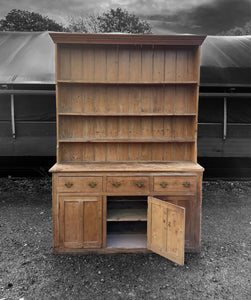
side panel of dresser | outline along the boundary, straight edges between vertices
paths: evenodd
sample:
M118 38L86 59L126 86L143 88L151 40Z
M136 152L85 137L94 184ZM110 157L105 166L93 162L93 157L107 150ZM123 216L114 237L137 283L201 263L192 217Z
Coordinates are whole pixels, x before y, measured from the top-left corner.
M52 205L53 223L53 251L56 252L56 249L59 248L59 204L57 194L57 189L58 173L53 173L52 176Z

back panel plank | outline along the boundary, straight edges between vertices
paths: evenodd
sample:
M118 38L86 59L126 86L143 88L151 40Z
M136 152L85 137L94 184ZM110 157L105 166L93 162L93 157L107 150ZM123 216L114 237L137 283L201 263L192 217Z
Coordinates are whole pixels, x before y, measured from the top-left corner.
M58 85L59 99L59 107L58 105L59 112L71 112L72 110L72 91L71 86L62 84L64 85Z
M106 54L106 50L104 47L100 46L96 46L94 49L95 56L94 71L94 77L96 82L102 81L106 81L107 77L107 71Z
M154 47L153 64L153 82L163 82L165 78L164 74L165 68L165 53L163 47Z
M137 82L141 81L141 48L138 46L136 46L130 49L130 81L133 82Z
M94 112L95 106L94 107L95 102L96 90L94 86L86 86L85 88L84 86L83 97L83 112L90 113L90 112Z
M78 85L77 85L72 88L71 93L72 108L71 111L73 112L80 113L82 112L83 98L82 91L84 90Z
M58 47L58 59L59 63L57 72L58 76L58 79L65 80L70 80L71 78L71 51L69 47Z
M72 143L62 143L60 144L59 145L59 162L61 163L65 162L69 162L72 161L72 154L71 156L72 148Z
M118 91L117 87L107 87L107 94L106 111L109 113L116 113L118 110Z
M118 64L119 64L118 69L118 81L124 82L128 82L130 77L130 53L128 48L124 47L125 48L119 48L119 52L118 55L119 59Z
M86 81L93 81L94 79L94 68L95 64L94 51L93 47L88 46L84 46L82 49L82 56L83 60L82 65L83 70L82 71L83 80Z
M130 90L130 113L139 113L141 110L141 89L140 89L137 87L131 87Z
M187 96L186 87L182 86L177 86L176 89L175 106L175 112L181 114L185 114L187 111Z
M71 146L71 161L75 162L79 162L83 161L83 144L81 143L73 143Z
M151 87L147 86L142 90L141 91L141 112L144 113L152 113L153 111L153 91Z
M107 47L107 75L106 77L107 81L116 81L118 78L118 48L115 46L110 46L112 47Z
M100 113L105 113L106 111L106 105L108 94L107 96L107 91L106 87L102 85L103 86L98 86L96 87L95 96L95 112Z
M161 87L156 87L154 88L153 89L153 103L152 105L153 109L153 113L163 113L164 111L164 101L163 88Z
M142 51L141 58L141 80L144 82L151 82L153 79L153 72L152 68L153 62L153 51L152 47L144 47Z
M120 86L118 89L118 102L117 106L119 114L120 113L129 113L129 107L130 101L129 103L130 96L130 92L128 88L129 87Z
M187 79L187 51L183 50L178 50L177 53L176 70L176 80L179 81L186 81Z
M165 53L165 72L164 70L165 77L165 81L175 81L176 79L176 72L177 56L177 52L174 50L166 50Z
M175 113L175 103L176 91L176 87L174 86L166 86L164 89L164 96L163 103L164 101L163 107L164 105L164 112L168 114L172 114Z
M82 69L83 71L82 62L82 49L79 47L72 47L71 50L71 65L70 63L71 69L71 80L81 80L82 78Z

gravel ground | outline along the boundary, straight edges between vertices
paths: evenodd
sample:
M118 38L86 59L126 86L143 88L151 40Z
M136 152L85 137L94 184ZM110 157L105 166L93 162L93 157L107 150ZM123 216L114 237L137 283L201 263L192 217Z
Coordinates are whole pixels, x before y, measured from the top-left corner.
M245 181L212 181L203 183L202 251L198 254L185 254L185 265L181 267L155 254L77 255L52 255L52 248L51 180L47 178L0 178L0 300L31 299L159 299L251 299L250 276L251 265L250 261L251 253L251 182Z

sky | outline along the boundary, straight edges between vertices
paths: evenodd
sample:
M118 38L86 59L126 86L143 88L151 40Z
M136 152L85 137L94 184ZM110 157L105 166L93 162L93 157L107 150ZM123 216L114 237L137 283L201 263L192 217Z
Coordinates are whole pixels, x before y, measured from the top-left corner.
M251 0L154 0L75 0L0 0L0 18L4 18L11 9L17 9L33 11L49 17L62 24L66 24L70 17L84 15L100 13L108 9L120 7L145 19L150 22L153 28L153 33L158 34L186 33L201 34L209 34L213 35L225 30L231 29L236 26L242 27L247 21L251 20Z

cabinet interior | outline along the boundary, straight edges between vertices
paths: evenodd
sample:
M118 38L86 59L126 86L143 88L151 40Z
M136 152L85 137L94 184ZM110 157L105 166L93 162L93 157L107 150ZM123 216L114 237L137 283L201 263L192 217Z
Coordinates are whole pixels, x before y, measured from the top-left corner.
M116 196L107 197L107 248L146 248L147 244L147 196L130 197L126 196L122 197Z

